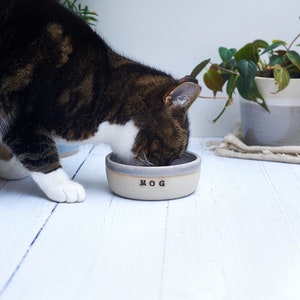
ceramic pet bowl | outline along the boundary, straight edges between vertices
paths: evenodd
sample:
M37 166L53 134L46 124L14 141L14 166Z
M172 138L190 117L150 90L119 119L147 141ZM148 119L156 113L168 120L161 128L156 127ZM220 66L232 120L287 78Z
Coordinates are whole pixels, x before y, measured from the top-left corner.
M59 144L58 143L57 148L59 155L60 158L64 158L75 154L79 151L79 146L73 146L67 145Z
M141 200L165 200L179 198L186 196L194 192L198 184L200 173L201 158L196 154L191 152L187 152L179 159L174 160L170 166L140 166L124 164L118 160L117 156L111 153L106 156L106 173L110 189L116 194L126 198Z

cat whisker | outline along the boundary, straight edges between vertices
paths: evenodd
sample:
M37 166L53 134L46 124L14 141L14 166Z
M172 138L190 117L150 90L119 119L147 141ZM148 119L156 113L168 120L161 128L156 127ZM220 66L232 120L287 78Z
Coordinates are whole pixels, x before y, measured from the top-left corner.
M143 153L143 158L142 158L139 156L137 156L137 159L141 162L142 162L143 165L150 166L154 166L154 164L148 160L148 159L144 152Z

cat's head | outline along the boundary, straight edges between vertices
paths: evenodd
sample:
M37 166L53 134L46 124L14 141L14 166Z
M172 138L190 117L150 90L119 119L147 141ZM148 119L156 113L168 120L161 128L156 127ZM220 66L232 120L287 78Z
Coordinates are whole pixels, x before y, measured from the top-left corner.
M161 100L162 104L159 110L152 112L151 118L140 129L135 139L134 145L132 149L134 159L137 164L141 163L147 165L168 165L175 159L182 156L186 150L188 144L189 134L188 109L199 95L201 90L200 86L194 82L190 82L191 78L185 78L179 82L179 85L165 95Z

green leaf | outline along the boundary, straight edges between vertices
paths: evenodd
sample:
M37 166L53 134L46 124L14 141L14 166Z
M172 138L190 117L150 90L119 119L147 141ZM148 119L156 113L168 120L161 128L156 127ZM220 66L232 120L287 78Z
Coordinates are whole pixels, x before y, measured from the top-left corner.
M290 78L289 71L288 73L287 69L279 65L276 65L274 68L274 79L276 83L277 85L278 83L278 90L274 93L277 93L282 90L289 84Z
M236 87L237 81L238 76L233 74L231 74L228 79L226 87L226 92L229 98L232 98L233 93Z
M224 83L222 77L218 71L216 69L212 68L211 68L204 74L203 78L204 82L209 89L213 91L214 95L215 96L218 91L222 91L222 87Z
M241 76L240 75L237 79L237 88L240 95L245 99L249 100L256 101L257 97L251 93L251 92L249 88Z
M240 61L239 61L236 66L239 72L241 79L239 79L240 81L242 80L245 88L247 91L251 91L250 90L255 83L254 82L254 77L255 77L257 73L257 69L256 65L253 61L249 61L244 59Z
M98 14L94 11L90 11L88 7L88 6L85 5L84 7L79 3L78 5L77 0L59 0L60 3L68 8L77 14L81 17L90 25L96 25L96 22L98 22L98 18L97 20Z
M267 42L263 40L258 40L260 39L256 40L253 42L253 46L257 49L260 48L264 49L268 47L269 46Z
M190 75L194 77L197 77L201 71L205 68L210 61L212 59L207 59L203 61L196 66L193 70Z
M258 62L259 57L258 52L258 48L253 43L249 43L236 52L235 57L236 61L238 62L242 60L246 60L253 61L256 63Z
M251 89L246 88L245 84L242 78L243 77L238 77L237 84L237 88L239 93L244 99L253 101L257 103L263 107L263 108L269 112L269 110L264 99L260 93L255 82L254 83L251 88Z
M260 54L269 53L267 52L272 52L272 51L280 46L284 45L287 43L283 41L273 41L273 42L269 47L265 48L265 50Z
M221 58L224 65L226 65L233 57L236 52L236 48L235 50L234 48L228 49L224 47L220 47L219 50L219 54Z
M287 44L285 41L277 39L273 40L272 39L272 44L279 43L283 43L281 44L286 46Z
M285 56L284 55L280 56L276 55L271 55L269 58L269 64L270 66L274 66L278 64L281 65L283 64L285 60Z
M238 70L240 74L240 75L237 79L237 88L240 94L243 98L257 102L261 105L266 109L267 109L266 103L265 102L257 87L254 79L256 75L257 71L255 63L251 61L241 60L237 65ZM259 98L262 101L258 101Z
M300 56L296 51L292 50L287 52L286 51L286 55L288 58L292 63L294 65L300 70Z

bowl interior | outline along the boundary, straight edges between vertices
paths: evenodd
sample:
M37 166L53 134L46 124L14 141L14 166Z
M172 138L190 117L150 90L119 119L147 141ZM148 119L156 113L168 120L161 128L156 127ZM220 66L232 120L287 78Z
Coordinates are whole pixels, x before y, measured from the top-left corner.
M154 177L159 176L172 176L182 174L187 174L192 173L196 171L200 168L201 161L200 156L196 154L191 152L187 152L180 158L174 160L172 164L168 166L153 166L135 165L125 164L113 153L108 154L106 158L106 168L110 170L121 174L125 174L133 176L150 176Z
M163 168L161 167L166 168L177 165L180 165L192 162L196 160L198 158L197 155L191 152L185 152L185 154L181 157L176 159L168 166L149 166L130 164L125 164L116 154L112 153L111 152L110 159L111 161L118 164L126 165L135 167L154 168L158 168L156 167Z

